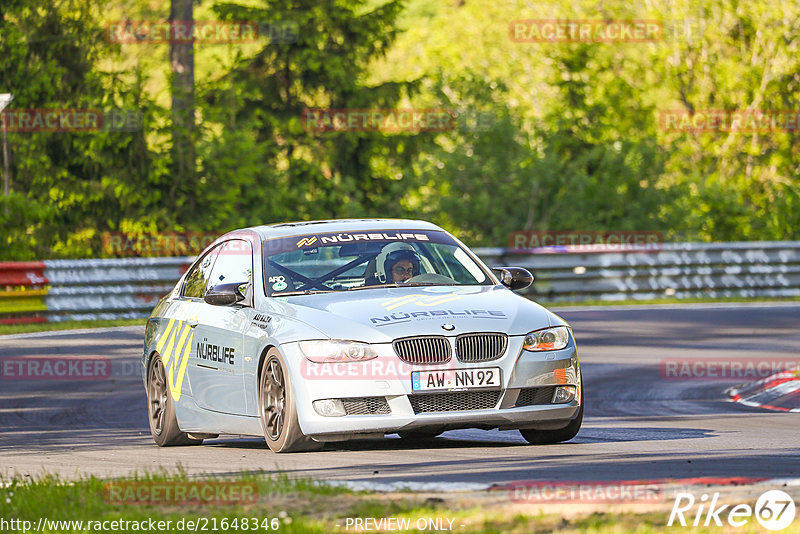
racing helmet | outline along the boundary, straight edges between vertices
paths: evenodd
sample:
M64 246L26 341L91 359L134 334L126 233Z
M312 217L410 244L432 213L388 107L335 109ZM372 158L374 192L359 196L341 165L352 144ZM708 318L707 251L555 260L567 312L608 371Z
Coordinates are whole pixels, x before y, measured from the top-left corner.
M398 242L394 242L384 246L376 258L371 261L366 271L367 276L375 277L378 282L383 283L389 282L392 278L390 272L385 270L387 257L394 252L401 251L406 251L415 254L414 248L408 243ZM393 263L389 265L390 270L393 265ZM395 263L400 259L395 259ZM411 259L413 267L414 262Z
M388 253L384 262L384 271L387 281L391 280L391 273L394 266L397 262L405 260L410 261L412 265L412 276L418 276L420 273L420 260L418 254L412 249L399 249Z

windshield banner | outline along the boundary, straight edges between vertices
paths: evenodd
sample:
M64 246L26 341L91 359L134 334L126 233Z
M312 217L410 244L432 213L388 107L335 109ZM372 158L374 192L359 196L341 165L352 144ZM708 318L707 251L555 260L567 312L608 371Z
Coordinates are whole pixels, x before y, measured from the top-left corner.
M268 240L263 241L263 248L265 255L269 256L297 250L310 250L318 247L333 246L339 246L347 244L357 244L403 242L438 243L455 245L456 244L450 236L444 232L438 231L403 230L381 230L379 231L349 232L304 235ZM363 247L364 252L380 248L374 245Z

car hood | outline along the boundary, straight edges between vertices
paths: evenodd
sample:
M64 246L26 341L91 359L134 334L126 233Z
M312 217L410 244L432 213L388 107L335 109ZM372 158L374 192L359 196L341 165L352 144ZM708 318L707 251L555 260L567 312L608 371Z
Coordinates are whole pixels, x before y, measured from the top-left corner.
M510 335L523 335L533 330L565 322L541 306L500 286L420 286L397 288L382 288L275 298L271 299L281 308L280 312L310 325L333 339L349 339L373 343L387 342L400 337L423 335L456 335L469 332L504 332Z

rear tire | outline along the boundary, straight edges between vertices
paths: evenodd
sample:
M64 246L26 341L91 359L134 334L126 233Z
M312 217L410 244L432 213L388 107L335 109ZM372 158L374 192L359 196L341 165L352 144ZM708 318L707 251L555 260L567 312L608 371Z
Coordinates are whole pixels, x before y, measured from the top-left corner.
M195 439L180 430L176 419L174 403L167 384L165 369L160 355L156 354L152 357L148 372L147 398L148 402L148 416L152 438L159 447L185 445L200 445L204 439Z
M561 429L553 430L519 429L520 433L528 443L535 445L553 444L568 441L575 437L579 431L581 426L584 410L584 398L582 381L581 379L580 394L581 405L577 417L570 422L567 426Z
M285 363L279 351L275 348L270 348L262 364L259 382L258 399L260 420L266 443L272 451L277 453L309 451L321 449L325 444L313 440L303 434L299 424L291 380Z

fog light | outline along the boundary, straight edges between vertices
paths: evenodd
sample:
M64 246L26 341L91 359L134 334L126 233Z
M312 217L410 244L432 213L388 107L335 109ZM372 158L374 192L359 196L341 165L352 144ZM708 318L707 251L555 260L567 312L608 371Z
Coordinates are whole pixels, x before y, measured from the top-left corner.
M565 403L570 402L575 399L576 395L576 386L560 386L556 388L553 399L552 403Z
M329 417L337 417L346 415L345 409L341 400L337 399L324 399L322 400L317 400L312 403L314 409L319 415Z

